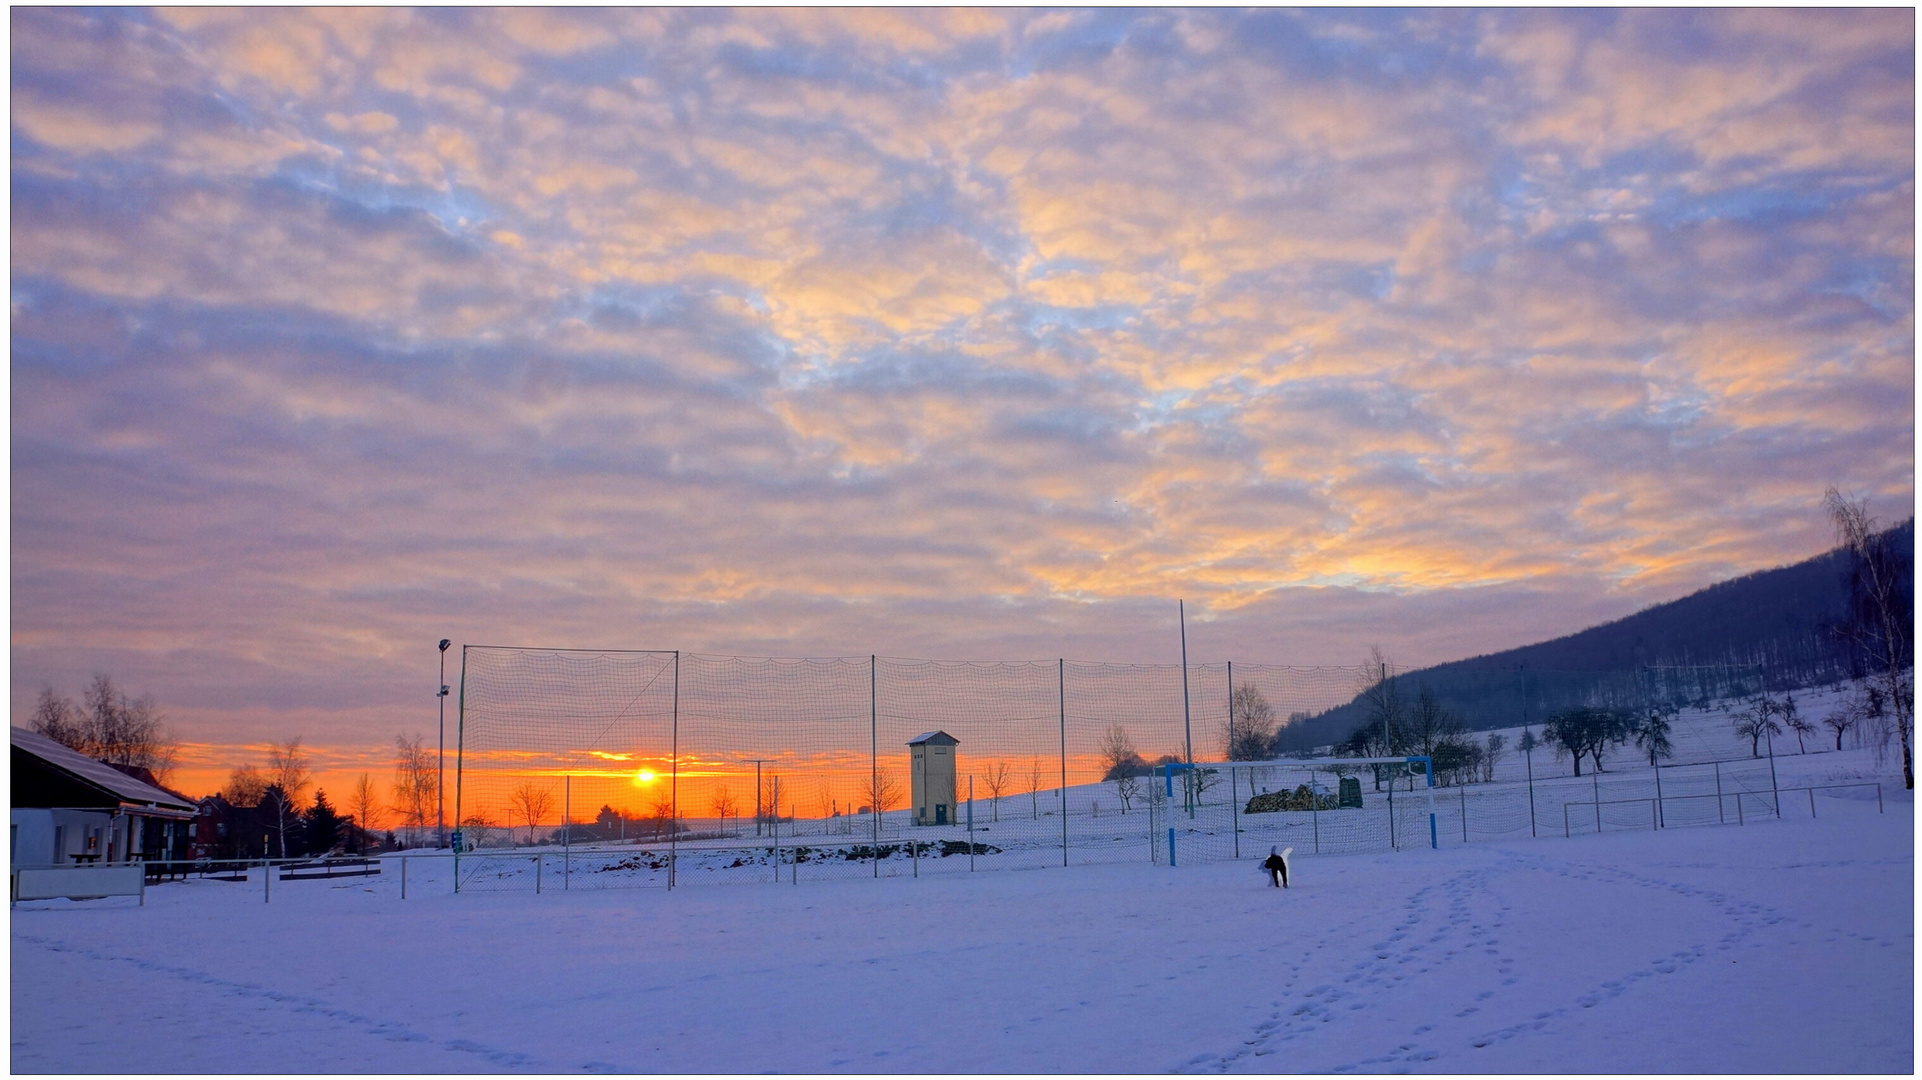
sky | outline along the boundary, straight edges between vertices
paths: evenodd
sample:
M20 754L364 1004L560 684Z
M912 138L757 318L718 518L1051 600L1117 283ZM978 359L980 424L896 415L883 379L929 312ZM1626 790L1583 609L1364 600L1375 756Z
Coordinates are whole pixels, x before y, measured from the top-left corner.
M11 716L22 723L42 686L76 697L94 671L156 698L204 782L276 738L302 734L329 768L375 763L396 732L434 732L437 641L694 650L718 653L1177 662L1180 598L1195 660L1352 665L1374 644L1404 666L1438 662L1552 637L1827 547L1823 487L1859 494L1886 523L1910 516L1914 494L1914 16L1912 11L547 10L15 10L11 10Z

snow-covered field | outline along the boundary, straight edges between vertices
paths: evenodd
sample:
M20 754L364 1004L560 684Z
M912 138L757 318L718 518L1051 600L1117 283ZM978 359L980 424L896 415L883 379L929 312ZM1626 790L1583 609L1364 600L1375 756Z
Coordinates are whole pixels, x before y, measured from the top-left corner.
M12 914L12 1067L15 1072L450 1071L1523 1071L1913 1071L1913 802L1895 781L1882 816L1861 801L1811 818L1297 859L1295 888L1275 891L1249 860L1171 868L1147 864L697 888L452 894L441 863L414 862L406 901L394 877L275 884L271 905L256 885L196 881L150 888L144 909L130 899L22 904Z

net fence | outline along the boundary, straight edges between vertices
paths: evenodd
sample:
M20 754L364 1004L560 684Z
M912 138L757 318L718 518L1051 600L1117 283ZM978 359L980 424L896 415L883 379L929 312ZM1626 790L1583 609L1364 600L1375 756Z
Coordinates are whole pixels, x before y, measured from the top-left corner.
M1388 668L1213 664L1181 665L939 661L876 657L788 659L669 652L472 647L463 649L453 803L463 851L457 876L462 889L586 889L896 876L1121 862L1247 858L1284 845L1303 853L1355 852L1623 827L1665 813L1683 823L1754 812L1739 800L1770 792L1751 763L1678 766L1733 757L1729 740L1675 725L1658 809L1633 801L1655 798L1656 770L1571 777L1546 746L1522 753L1518 736L1568 708L1604 709L1625 722L1655 710L1725 712L1767 692L1754 668L1514 674L1447 702ZM1431 806L1423 767L1345 764L1332 754L1367 755L1431 754L1441 784ZM1340 736L1300 748L1301 761L1274 761L1292 734L1317 728Z

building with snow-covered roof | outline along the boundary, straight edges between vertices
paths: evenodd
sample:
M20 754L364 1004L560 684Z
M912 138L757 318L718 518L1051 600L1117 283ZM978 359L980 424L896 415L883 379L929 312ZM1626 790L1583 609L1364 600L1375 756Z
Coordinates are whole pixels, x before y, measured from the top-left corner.
M192 801L111 765L93 759L41 734L11 726L10 865L14 867L126 862L138 859L175 858L181 855L196 808Z
M911 800L914 825L948 825L954 821L956 801L956 764L958 739L942 731L937 730L920 735L907 743L911 754Z

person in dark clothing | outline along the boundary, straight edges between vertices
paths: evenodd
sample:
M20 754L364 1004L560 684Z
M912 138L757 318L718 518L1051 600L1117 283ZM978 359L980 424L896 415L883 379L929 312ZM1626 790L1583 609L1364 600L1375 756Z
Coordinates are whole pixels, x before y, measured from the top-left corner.
M1288 865L1286 860L1276 847L1271 847L1271 855L1263 861L1262 866L1269 872L1271 879L1271 886L1288 888Z

